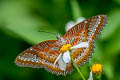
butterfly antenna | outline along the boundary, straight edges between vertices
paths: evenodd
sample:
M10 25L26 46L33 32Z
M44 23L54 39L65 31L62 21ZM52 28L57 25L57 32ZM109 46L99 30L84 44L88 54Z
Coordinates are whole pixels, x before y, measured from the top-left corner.
M57 35L57 34L52 32L42 31L39 30L38 32L49 33L50 34Z
M60 30L57 32L61 33L64 32L65 27L62 26L65 25L66 22L69 17L65 14L63 18L63 20L58 29Z
M59 28L59 31L57 32L62 33L64 27L62 26L65 24L67 16L66 18L66 15L64 15L63 20L59 26L58 30Z

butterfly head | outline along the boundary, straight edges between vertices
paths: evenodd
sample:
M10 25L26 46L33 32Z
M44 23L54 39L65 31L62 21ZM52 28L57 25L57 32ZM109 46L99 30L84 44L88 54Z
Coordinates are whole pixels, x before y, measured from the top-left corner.
M60 43L64 44L65 42L64 38L59 34L57 34L57 38Z

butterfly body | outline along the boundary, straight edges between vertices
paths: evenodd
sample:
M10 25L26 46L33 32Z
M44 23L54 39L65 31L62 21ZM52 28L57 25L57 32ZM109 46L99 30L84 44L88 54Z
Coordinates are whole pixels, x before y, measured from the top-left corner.
M78 66L82 65L86 62L87 62L89 58L93 52L94 45L93 44L97 37L100 33L100 32L107 23L107 16L105 15L96 15L98 16L93 16L93 17L81 22L82 23L77 24L72 28L68 31L66 33L63 37L58 34L57 36L57 40L50 40L42 42L36 45L31 47L24 51L19 55L18 56L15 61L16 65L23 67L41 68L42 67L46 69L48 71L53 73L54 74L61 75L65 75L72 72L73 71L73 67L71 61L68 64L67 62L66 68L65 70L61 70L59 67L59 60L54 66L54 63L57 58L61 52L60 53L60 49L63 45L68 44L72 44L70 45L74 46L82 42L88 42L89 46L85 48L80 48L72 50L72 55L75 61L75 62Z

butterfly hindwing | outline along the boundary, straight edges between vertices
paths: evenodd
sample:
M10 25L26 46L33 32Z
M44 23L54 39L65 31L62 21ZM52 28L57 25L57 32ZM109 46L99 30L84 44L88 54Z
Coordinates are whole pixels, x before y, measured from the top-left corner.
M64 36L64 38L67 38L67 42L66 40L67 43L72 45L73 46L78 44L79 43L83 42L87 42L89 43L89 47L87 48L80 48L73 50L73 57L77 65L78 63L78 66L81 65L83 65L83 63L87 62L89 58L90 56L91 58L91 53L93 53L94 44L93 46L94 41L97 39L97 38L100 33L100 32L107 23L107 16L105 15L96 15L98 16L93 16L93 17L81 22L82 23L80 23L76 25L67 32L66 33Z
M55 66L54 63L56 59L60 53L59 48L60 50L60 46L58 44L57 40L50 40L48 41L47 41L40 43L37 45L31 47L26 50L19 55L18 56L15 61L16 65L20 66L21 67L28 67L37 68L41 68L41 67L46 69L48 71L54 74L61 75L59 74L64 75L65 75L66 72L59 69L61 68L58 67L58 63L57 62Z

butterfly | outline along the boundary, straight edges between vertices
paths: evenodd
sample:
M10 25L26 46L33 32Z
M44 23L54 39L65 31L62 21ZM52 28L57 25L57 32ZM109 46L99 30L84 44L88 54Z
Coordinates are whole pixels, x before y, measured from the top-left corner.
M23 67L42 68L44 68L49 72L53 73L54 74L61 75L65 75L71 73L74 69L74 68L71 61L67 62L66 64L59 62L61 60L57 61L56 62L56 58L57 60L61 52L60 51L61 47L66 44L72 44L70 45L74 46L80 43L84 42L88 42L88 47L81 48L77 48L72 50L72 56L75 62L78 66L80 66L87 62L94 50L94 43L100 33L100 32L107 23L107 16L105 15L96 15L98 16L94 16L77 24L71 28L71 29L66 32L64 36L62 36L58 34L57 36L57 40L49 40L42 42L27 49L18 55L15 60L15 64L18 66ZM64 66L65 65L65 66L64 70L60 68ZM67 56L66 54L65 56ZM63 60L62 62L64 62Z

